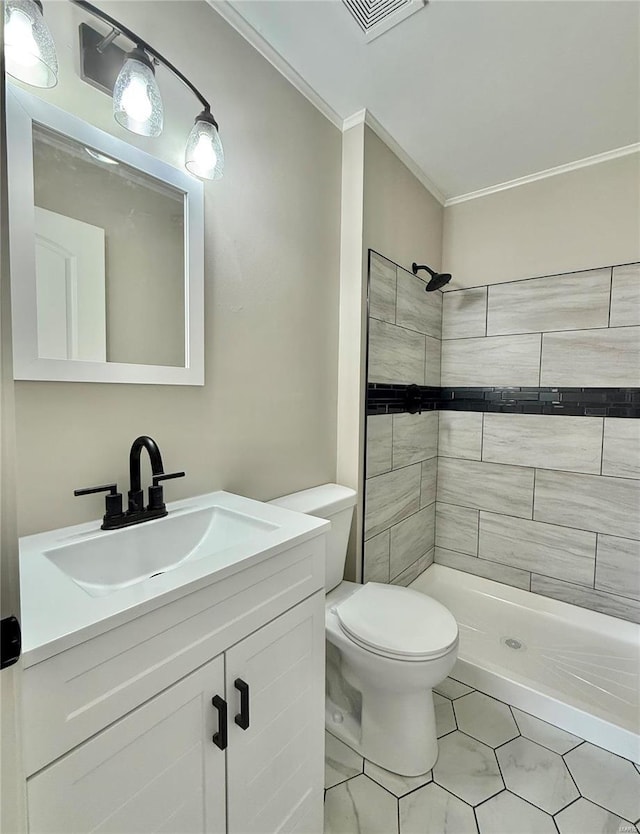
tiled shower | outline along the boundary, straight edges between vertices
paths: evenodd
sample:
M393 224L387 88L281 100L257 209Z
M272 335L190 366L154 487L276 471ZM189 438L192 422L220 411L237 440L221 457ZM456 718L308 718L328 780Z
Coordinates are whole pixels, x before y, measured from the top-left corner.
M370 255L367 452L364 540L364 579L407 584L434 562L619 617L640 622L640 331L640 265L634 264L428 294L422 281L373 251ZM405 399L408 384L421 386L423 413L408 414Z

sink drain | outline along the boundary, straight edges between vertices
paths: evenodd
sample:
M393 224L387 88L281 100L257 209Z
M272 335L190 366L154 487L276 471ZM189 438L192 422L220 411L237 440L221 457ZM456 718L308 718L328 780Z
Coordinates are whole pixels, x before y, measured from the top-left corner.
M526 645L520 640L514 637L502 637L500 642L507 647L513 650L526 650Z

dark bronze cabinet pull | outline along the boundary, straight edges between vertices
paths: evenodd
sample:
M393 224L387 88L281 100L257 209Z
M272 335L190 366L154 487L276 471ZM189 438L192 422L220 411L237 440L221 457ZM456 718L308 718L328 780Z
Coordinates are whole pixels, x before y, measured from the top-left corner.
M246 682L239 678L234 681L234 686L240 693L240 713L235 716L235 723L244 730L248 729L250 725L249 696L249 686Z
M227 725L227 702L217 695L212 698L212 704L218 712L218 732L213 735L212 741L220 750L226 750L228 742Z

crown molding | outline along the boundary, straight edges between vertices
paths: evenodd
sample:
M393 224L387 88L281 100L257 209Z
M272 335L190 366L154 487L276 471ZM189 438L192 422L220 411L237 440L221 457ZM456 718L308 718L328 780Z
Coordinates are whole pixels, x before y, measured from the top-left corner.
M343 132L361 123L366 124L411 172L440 204L444 206L446 198L442 192L391 135L369 110L363 109L346 118L342 125Z
M612 160L632 154L640 152L640 142L578 160L552 168L472 192L446 199L444 203L445 208L457 204L521 186L533 182Z
M247 41L336 127L342 131L343 127L343 120L336 112L300 75L227 0L206 0L207 4L230 25Z

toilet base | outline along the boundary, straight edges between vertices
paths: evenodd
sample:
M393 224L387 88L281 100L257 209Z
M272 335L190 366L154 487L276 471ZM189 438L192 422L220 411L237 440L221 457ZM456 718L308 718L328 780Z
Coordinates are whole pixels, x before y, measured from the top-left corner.
M377 699L370 692L361 723L327 699L325 710L325 725L327 730L369 761L391 772L408 777L420 776L431 770L437 759L438 750L433 699L431 690L423 690L400 697L397 703L390 703L388 697L383 696Z

